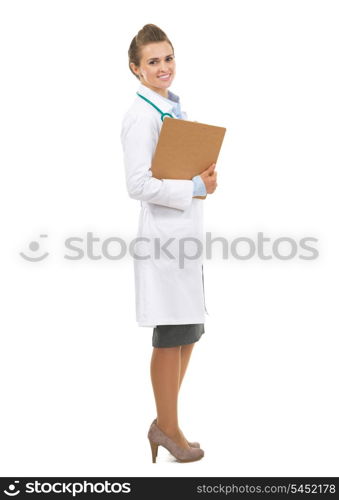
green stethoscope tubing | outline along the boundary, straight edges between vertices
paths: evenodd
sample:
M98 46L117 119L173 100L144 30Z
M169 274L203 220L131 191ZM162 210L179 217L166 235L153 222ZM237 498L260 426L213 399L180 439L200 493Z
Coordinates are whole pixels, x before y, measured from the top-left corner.
M169 113L165 113L156 106L155 104L145 97L137 92L136 93L136 94L147 102L155 108L161 115L161 119L163 122L164 117L168 116L172 118L174 117Z

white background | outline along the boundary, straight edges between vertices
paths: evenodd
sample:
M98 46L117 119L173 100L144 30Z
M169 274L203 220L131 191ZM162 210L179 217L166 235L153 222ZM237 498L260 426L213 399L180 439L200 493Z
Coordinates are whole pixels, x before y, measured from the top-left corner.
M1 476L81 476L338 476L338 175L338 19L335 1L150 1L57 1L2 1L0 14L1 78L1 330ZM138 83L128 69L127 50L134 35L146 23L158 24L168 35L175 48L177 75L171 90L179 95L188 118L228 128L218 166L218 189L205 200L205 229L231 240L239 236L255 238L260 230L267 237L317 238L318 260L221 259L220 254L205 262L206 333L195 347L180 395L180 425L189 440L199 440L206 456L197 463L179 464L161 447L157 465L152 464L147 432L155 413L149 370L152 329L138 327L135 320L133 260L130 256L120 260L66 260L64 241L71 236L85 239L88 232L99 238L94 251L99 254L103 239L114 236L131 240L135 235L140 204L127 195L120 140L121 118L134 99ZM40 253L49 252L48 258L32 264L20 256L32 241L40 241Z

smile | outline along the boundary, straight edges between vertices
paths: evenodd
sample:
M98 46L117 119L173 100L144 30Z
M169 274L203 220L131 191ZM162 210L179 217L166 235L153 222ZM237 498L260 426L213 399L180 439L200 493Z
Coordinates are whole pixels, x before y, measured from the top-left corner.
M170 78L171 74L165 74L167 75L162 75L157 78L159 78L163 80L166 80Z

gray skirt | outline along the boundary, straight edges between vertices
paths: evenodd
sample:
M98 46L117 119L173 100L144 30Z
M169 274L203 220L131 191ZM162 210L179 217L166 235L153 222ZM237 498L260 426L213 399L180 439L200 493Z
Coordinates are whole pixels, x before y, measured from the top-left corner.
M158 325L153 329L152 346L155 347L171 347L188 344L196 342L200 339L202 334L205 333L204 324L184 324L180 325Z

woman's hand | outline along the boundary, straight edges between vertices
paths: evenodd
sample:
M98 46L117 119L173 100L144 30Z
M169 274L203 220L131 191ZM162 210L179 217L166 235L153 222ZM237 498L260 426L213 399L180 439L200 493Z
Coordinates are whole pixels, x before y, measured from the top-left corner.
M212 194L215 190L217 186L217 172L215 172L215 169L216 165L214 162L213 164L209 166L206 170L201 173L200 176L204 182L205 184L206 190L208 194Z

